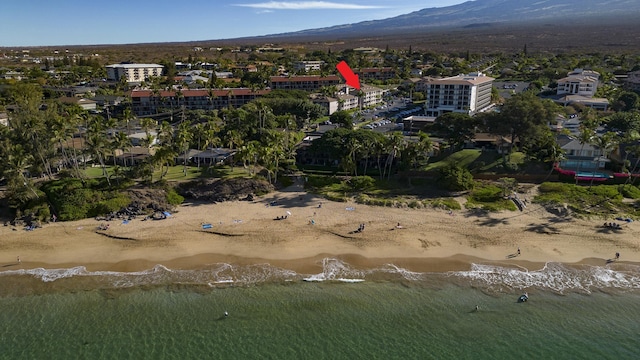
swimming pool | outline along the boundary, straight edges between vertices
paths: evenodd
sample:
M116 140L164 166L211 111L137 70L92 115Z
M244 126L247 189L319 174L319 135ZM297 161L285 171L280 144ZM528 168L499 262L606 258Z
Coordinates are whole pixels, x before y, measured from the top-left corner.
M575 176L577 177L594 178L600 178L604 179L609 178L612 176L609 174L600 172L584 171L578 171L580 172L576 172Z
M596 169L598 164L593 162L592 160L585 161L577 160L565 160L560 162L560 168L567 170L579 169L584 171Z

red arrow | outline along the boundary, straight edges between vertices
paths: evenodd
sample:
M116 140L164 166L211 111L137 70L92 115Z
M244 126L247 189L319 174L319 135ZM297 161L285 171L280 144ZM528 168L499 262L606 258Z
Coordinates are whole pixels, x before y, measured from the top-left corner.
M336 65L336 68L344 78L347 85L351 86L360 91L360 84L358 75L356 75L345 61L342 61Z

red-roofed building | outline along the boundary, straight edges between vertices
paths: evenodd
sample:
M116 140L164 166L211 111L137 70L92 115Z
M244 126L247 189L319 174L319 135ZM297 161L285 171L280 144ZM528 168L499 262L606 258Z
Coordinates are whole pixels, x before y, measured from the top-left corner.
M382 68L362 68L356 71L356 73L361 81L368 80L375 80L384 81L396 78L396 74L394 69L390 67L384 67Z
M255 99L268 94L270 90L254 90L246 88L229 88L227 89L220 89L208 90L204 89L175 91L162 91L156 92L149 90L135 90L131 92L132 104L133 112L138 116L152 115L166 110L179 108L183 106L189 110L210 110L221 109L231 107L240 107Z
M290 77L286 76L272 76L270 79L272 89L291 90L316 91L320 90L322 87L335 86L339 84L341 80L337 75L331 75L329 76L294 76Z

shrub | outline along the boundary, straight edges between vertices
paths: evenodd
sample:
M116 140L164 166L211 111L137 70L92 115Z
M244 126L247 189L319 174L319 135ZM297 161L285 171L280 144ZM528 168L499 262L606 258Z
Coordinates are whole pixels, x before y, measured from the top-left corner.
M502 197L502 189L494 185L489 185L481 188L477 189L472 192L471 197L474 201L479 202L494 202L500 200Z
M295 182L288 176L280 176L278 179L279 182L282 187L286 187L290 186Z
M640 199L640 188L639 190L636 186L629 184L627 184L620 187L620 193L621 193L623 197L631 199Z
M130 198L126 194L116 193L112 193L114 194L109 194L110 198L101 201L89 208L85 217L93 217L118 211L123 208L129 205L131 202Z
M474 185L473 175L469 171L468 169L461 167L457 165L451 165L440 170L440 176L438 182L445 188L452 191L459 191L472 189Z
M351 188L355 190L360 191L372 188L375 184L375 180L369 176L358 176L360 177L355 177L348 180L348 183Z
M462 208L459 202L452 198L441 198L432 201L431 204L434 208L442 208L450 210L459 210Z
M175 189L171 188L166 193L166 198L168 203L175 206L175 205L179 205L184 201L184 197L177 193Z

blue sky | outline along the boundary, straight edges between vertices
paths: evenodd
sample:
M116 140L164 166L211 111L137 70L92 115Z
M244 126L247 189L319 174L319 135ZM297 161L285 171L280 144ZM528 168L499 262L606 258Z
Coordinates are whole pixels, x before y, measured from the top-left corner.
M322 1L288 0L275 1L267 0L191 0L182 2L178 0L110 0L106 1L88 0L3 0L0 9L0 46L30 46L108 44L210 40L274 34L391 17L425 8L447 6L464 2L464 0L330 0Z

